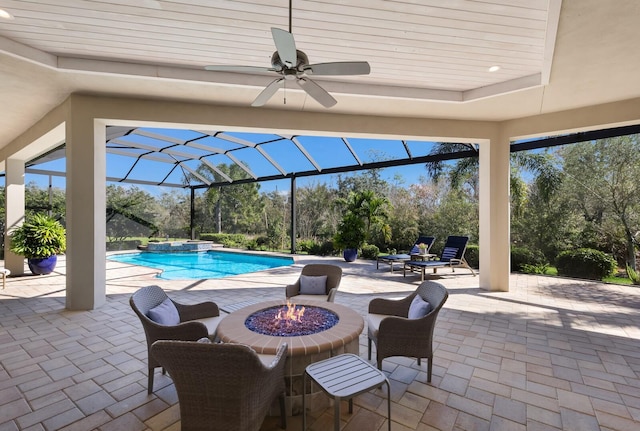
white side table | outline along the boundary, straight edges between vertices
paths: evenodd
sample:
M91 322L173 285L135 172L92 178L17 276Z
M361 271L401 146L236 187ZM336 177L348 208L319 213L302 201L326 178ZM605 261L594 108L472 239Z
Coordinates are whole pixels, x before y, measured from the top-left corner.
M387 387L388 430L391 431L390 384L384 373L357 355L351 354L342 354L307 366L303 378L303 423L303 431L306 431L306 377L308 376L321 387L326 394L334 399L335 431L340 431L340 400L349 399L349 412L353 413L352 397L361 394L386 383Z

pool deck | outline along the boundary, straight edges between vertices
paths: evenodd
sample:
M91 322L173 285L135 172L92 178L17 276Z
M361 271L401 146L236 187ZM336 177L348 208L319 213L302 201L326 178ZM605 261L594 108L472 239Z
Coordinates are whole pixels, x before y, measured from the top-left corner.
M435 333L433 382L426 383L426 361L419 367L413 359L399 357L385 360L383 366L392 386L392 427L393 431L468 430L640 430L640 288L577 280L521 274L511 274L511 292L489 292L478 289L478 279L462 268L453 273L443 269L433 278L446 286L451 294L439 317ZM387 265L376 271L374 261L343 262L340 258L297 257L296 265L256 273L212 280L162 280L154 278L155 270L107 261L107 303L94 311L65 311L65 260L62 256L54 275L9 277L6 290L0 290L0 430L179 430L179 413L176 394L170 378L157 372L154 394L146 394L146 346L141 325L127 303L130 295L139 287L151 284L161 285L174 300L190 304L209 299L223 305L261 297L265 300L284 299L284 285L296 281L304 263L320 262L340 265L345 272L335 302L350 307L365 317L368 303L373 297L403 297L419 286L419 274L403 277L401 272L390 273ZM360 431L387 429L384 391L377 390L356 397L351 416L344 407L341 417L343 431ZM333 428L333 408L327 408L308 416L310 429L319 431ZM266 417L262 431L278 430L278 417ZM301 417L295 416L288 421L288 430L301 430ZM360 337L360 355L366 358L366 328Z

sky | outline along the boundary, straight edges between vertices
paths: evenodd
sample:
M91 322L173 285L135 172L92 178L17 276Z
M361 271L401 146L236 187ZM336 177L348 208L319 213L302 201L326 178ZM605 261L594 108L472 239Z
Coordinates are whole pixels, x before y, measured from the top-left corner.
M420 182L420 177L426 177L426 170L424 164L418 164L388 168L380 170L382 178L390 182L394 183L401 179L401 184L407 186ZM321 175L313 177L302 177L297 179L296 183L297 187L303 187L312 184L325 183L331 186L336 184L337 180L337 175L332 174L328 175ZM289 179L270 181L260 183L260 191L267 193L275 190L289 192L291 184ZM25 176L25 183L34 182L40 187L45 188L49 186L49 176L43 175L31 174L27 173ZM174 189L173 187L151 186L135 184L135 186L144 191L155 196ZM66 177L51 176L52 187L56 188L65 189L66 185ZM4 177L1 177L0 182L4 186ZM345 175L354 175L352 174L342 174Z
M173 169L176 160L194 159L184 163L195 170L201 162L197 159L204 155L211 165L228 164L238 162L248 167L260 178L279 174L276 164L287 172L302 172L315 170L312 160L323 170L348 165L406 158L408 148L413 157L428 155L434 146L434 142L408 141L381 139L347 138L349 146L339 137L298 136L295 144L281 136L263 133L205 132L169 129L140 128L132 133L111 140L108 145L111 150L107 154L107 176L131 178L159 182L182 184L184 176L182 168ZM381 169L381 177L389 182L403 184L407 186L419 182L426 174L424 163ZM25 183L33 182L42 187L48 187L50 179L53 187L65 189L65 177L32 174L26 173ZM333 174L297 178L297 187L321 183L335 185L338 175ZM260 182L261 192L289 191L291 183L289 179ZM65 159L60 159L37 165L37 169L65 172ZM135 184L139 188L153 195L158 195L176 188ZM117 154L123 152L137 156L149 153L150 149L162 149L168 150L152 154L153 158L164 159L167 163ZM173 140L194 142L194 146L174 146ZM304 156L300 147L307 151L310 159ZM342 176L354 175L359 173L347 173ZM212 147L218 152L212 153Z

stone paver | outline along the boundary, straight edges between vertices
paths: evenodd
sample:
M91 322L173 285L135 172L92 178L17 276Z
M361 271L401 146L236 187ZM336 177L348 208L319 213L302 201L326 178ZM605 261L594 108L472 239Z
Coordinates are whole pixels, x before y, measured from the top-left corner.
M397 430L629 430L640 428L640 289L578 280L517 274L511 274L511 292L489 292L478 288L478 278L461 269L454 274L441 270L435 279L447 286L451 296L441 312L435 332L433 382L426 383L426 359L420 367L413 358L387 358L382 364L392 383L392 429ZM368 302L375 297L402 298L419 286L419 277L385 269L375 270L375 262L361 261L348 264L337 258L299 257L292 267L216 280L186 280L168 281L155 278L150 270L107 261L107 303L98 309L84 312L65 310L64 256L60 259L56 274L38 277L26 275L7 279L7 288L0 293L0 429L88 430L92 429L179 430L179 407L171 379L156 372L154 394L146 394L146 343L140 323L131 310L127 300L138 287L158 283L177 302L194 303L211 300L223 305L257 297L267 300L284 298L284 286L296 280L304 263L320 262L340 265L345 272L335 301L366 315ZM342 413L343 430L387 430L384 394L377 390L356 397L353 414ZM326 430L333 426L333 408L309 414L311 430ZM278 417L267 417L261 431L279 430ZM300 417L289 418L288 430L300 430ZM366 329L360 337L361 356L366 357Z

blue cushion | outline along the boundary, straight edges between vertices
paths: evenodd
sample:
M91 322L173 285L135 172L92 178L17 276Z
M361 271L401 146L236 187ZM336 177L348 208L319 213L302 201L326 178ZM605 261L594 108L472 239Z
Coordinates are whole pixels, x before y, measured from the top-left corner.
M409 308L408 315L408 319L415 319L423 317L427 315L431 308L429 303L423 300L420 295L416 295L411 304Z
M445 247L443 251L441 256L441 260L446 261L451 260L449 259L455 258L458 252L458 248L450 247Z
M147 314L150 319L159 324L166 325L174 326L180 324L180 317L177 309L172 301L167 297L162 303L153 308L149 310Z
M318 276L310 276L300 275L300 294L319 295L326 295L326 287L327 277L326 275Z
M420 251L418 245L416 245L418 244L414 245L410 252L412 254L419 254Z

